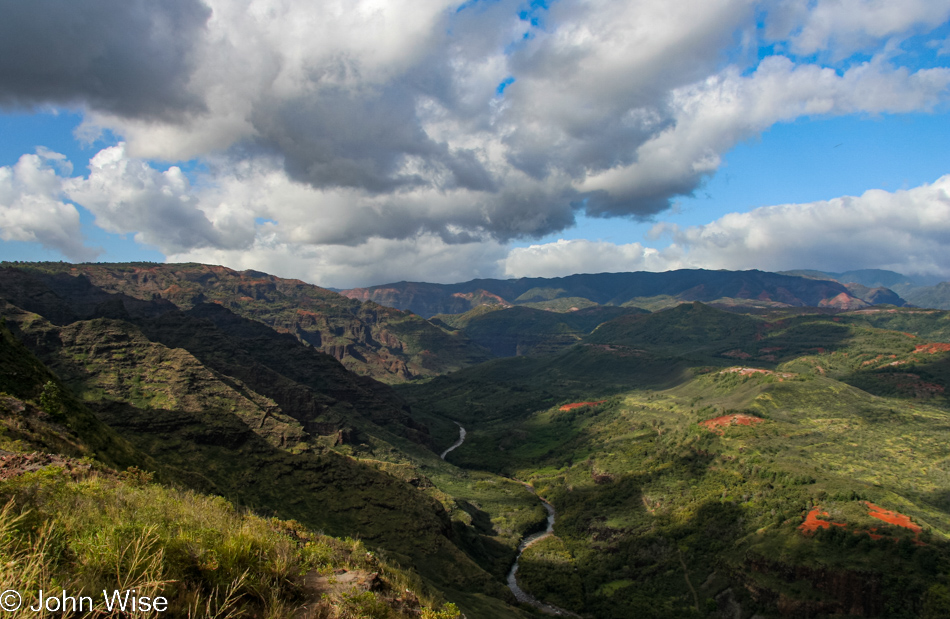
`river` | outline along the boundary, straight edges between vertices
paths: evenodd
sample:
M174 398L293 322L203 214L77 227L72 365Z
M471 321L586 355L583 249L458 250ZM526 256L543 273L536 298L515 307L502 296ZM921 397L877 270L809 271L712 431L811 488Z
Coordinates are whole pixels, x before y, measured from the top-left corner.
M554 507L542 497L538 496L548 514L547 519L547 528L542 532L534 533L523 538L519 544L516 559L507 576L507 581L509 588L519 602L528 604L537 608L546 613L558 616L575 617L580 617L569 611L542 602L526 592L518 585L516 576L519 566L520 559L524 551L533 544L552 535L556 513ZM459 438L439 456L444 460L448 454L463 444L466 436L466 429L456 422L459 427ZM514 480L522 484L530 491L537 496L533 487L525 482Z
M461 426L457 421L456 423L459 427L459 437L455 443L454 443L441 454L440 458L444 460L449 453L457 448L462 445L464 441L466 436L466 432L465 428Z

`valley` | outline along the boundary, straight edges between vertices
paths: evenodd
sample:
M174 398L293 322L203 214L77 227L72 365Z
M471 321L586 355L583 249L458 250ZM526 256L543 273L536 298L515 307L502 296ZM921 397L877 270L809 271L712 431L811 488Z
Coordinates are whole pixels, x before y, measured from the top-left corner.
M341 550L354 537L361 546L319 564L305 558L277 596L301 608L317 586L337 596L360 595L361 610L339 597L328 617L538 617L553 614L589 618L945 617L950 605L950 312L908 306L893 291L756 271L626 274L449 286L392 284L349 298L293 280L202 265L5 263L0 270L0 313L3 317L0 448L9 454L52 453L63 459L0 479L0 494L22 506L52 492L74 493L93 481L72 462L95 462L96 483L125 494L127 482L170 503L174 491L221 497L239 514L286 523L273 545L313 542ZM186 552L175 604L224 590L246 564L226 561L221 548ZM333 569L349 570L353 581L368 582L376 561L386 564L388 584L350 591L330 587ZM238 585L250 616L266 616L269 601ZM51 523L63 522L58 502L36 504ZM376 304L383 301L428 309L418 315ZM24 534L38 535L43 523L31 521Z

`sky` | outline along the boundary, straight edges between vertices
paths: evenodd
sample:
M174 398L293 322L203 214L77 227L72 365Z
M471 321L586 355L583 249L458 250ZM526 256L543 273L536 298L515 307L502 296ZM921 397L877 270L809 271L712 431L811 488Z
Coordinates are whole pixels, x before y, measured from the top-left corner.
M0 1L0 260L202 262L258 270L338 289L407 280L449 283L480 277L557 276L580 273L688 268L841 271L873 267L950 280L950 0L465 0L165 0Z

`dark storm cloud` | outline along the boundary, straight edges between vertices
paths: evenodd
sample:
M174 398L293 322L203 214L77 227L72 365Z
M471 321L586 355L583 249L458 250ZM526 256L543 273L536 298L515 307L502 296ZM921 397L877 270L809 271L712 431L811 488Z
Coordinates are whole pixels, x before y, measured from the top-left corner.
M186 87L192 67L193 47L210 15L210 9L197 0L0 0L0 106L30 106L44 103L69 104L86 103L98 109L129 117L157 117L169 119L184 109L201 107L201 99L188 94Z

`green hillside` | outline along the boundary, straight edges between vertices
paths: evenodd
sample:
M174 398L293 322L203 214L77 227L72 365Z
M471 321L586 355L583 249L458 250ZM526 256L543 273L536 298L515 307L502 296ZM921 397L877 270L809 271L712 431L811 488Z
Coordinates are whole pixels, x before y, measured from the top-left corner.
M554 353L576 344L585 336L600 325L619 316L644 313L641 309L610 306L594 306L579 310L561 313L525 305L507 308L496 306L480 306L462 314L442 314L435 316L431 320L459 330L475 343L487 349L496 357Z
M103 592L135 590L141 609L121 616L156 616L141 605L143 599L175 617L278 617L308 612L319 617L427 617L431 619L458 618L458 610L416 574L376 554L361 541L328 537L294 521L260 517L221 498L160 485L152 479L169 481L179 476L177 469L147 455L97 419L77 397L12 335L5 322L0 327L0 551L4 558L0 573L3 588L23 591L25 607L10 616L61 616L61 612L26 612L41 589L47 597L75 596L85 615L106 616ZM219 456L214 463L219 467L227 461Z
M947 585L950 568L950 404L944 395L950 384L950 345L930 342L913 334L876 328L879 313L791 314L754 317L728 313L696 304L642 316L626 316L604 324L581 344L556 356L498 360L420 385L401 388L419 418L447 416L467 426L469 438L450 458L461 465L529 481L558 510L554 535L532 546L521 559L520 585L545 601L588 617L943 617L950 609ZM900 309L879 320L939 333L943 314ZM801 528L808 519L821 521L812 533Z
M502 583L520 537L545 517L530 493L521 486L488 474L461 472L437 458L428 429L409 417L407 405L387 386L349 372L334 359L256 321L244 319L215 304L199 304L184 312L155 302L130 305L134 318L124 304L98 304L98 317L58 324L4 301L1 312L12 331L4 331L4 389L20 399L9 405L10 411L35 409L18 401L43 399L45 383L55 384L56 422L67 429L56 433L17 418L6 422L2 449L94 457L110 466L135 466L154 472L156 480L196 491L224 496L240 509L299 522L301 527L341 537L356 537L394 564L416 571L425 582L472 616L520 617Z
M908 291L905 294L908 302L923 308L932 308L945 310L950 309L950 282L942 282L932 286L918 287Z

